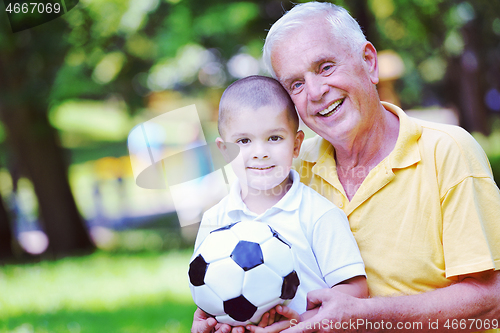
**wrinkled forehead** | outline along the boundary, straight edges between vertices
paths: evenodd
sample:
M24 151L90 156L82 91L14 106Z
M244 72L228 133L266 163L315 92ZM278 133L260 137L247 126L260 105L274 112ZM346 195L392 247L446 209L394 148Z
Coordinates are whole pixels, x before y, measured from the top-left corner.
M352 54L350 46L342 38L338 38L334 35L330 26L316 23L305 27L302 29L291 31L291 34L284 39L276 41L271 50L271 65L278 79L282 85L287 81L294 78L297 74L306 71L314 71L322 62L329 61L336 62Z

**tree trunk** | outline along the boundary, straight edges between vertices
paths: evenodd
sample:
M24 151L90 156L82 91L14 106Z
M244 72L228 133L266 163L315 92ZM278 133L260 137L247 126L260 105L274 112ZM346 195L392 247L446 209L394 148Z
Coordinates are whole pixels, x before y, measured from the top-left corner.
M39 204L40 216L46 233L49 239L48 253L56 257L68 255L91 250L93 246L78 210L68 183L66 168L61 151L58 146L54 131L48 123L43 110L32 110L23 105L19 105L15 113L1 111L3 120L12 145L12 151L17 155L27 174L33 183L35 191Z
M7 260L12 259L14 256L12 248L13 234L12 232L8 214L2 199L0 195L0 262Z
M39 205L39 217L49 240L49 247L44 256L56 257L89 252L94 249L83 220L79 213L68 182L67 169L58 141L57 134L48 122L47 115L50 91L67 50L67 45L61 32L67 27L60 18L26 31L14 34L4 30L0 54L0 117L6 128L8 143L23 172L32 181ZM6 29L5 22L0 27Z
M460 93L457 97L458 101L457 105L460 112L460 125L470 132L476 131L488 135L490 132L490 127L488 123L488 112L484 102L484 98L485 93L483 85L481 83L481 76L485 75L480 52L478 33L477 20L473 20L463 27L462 32L465 42L464 52L460 57L458 70L459 76L458 85Z

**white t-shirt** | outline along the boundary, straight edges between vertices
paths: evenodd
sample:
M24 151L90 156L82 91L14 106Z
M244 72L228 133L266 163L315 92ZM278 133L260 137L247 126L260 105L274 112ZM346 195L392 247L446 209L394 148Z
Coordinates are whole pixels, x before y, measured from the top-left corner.
M242 221L251 221L267 223L285 238L291 246L300 283L295 298L287 305L301 314L306 310L308 292L316 289L329 288L341 282L356 276L366 276L362 259L358 248L349 226L347 218L343 211L315 191L301 183L297 171L291 170L293 185L278 203L260 215L255 214L249 210L241 199L239 182L237 181L232 185L229 195L222 199L217 205L206 211L202 218L195 245L195 250L211 231L229 224Z

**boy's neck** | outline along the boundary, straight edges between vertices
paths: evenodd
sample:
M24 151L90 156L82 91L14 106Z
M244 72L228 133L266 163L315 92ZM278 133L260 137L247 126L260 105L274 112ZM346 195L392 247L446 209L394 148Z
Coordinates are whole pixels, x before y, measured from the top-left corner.
M244 202L249 210L259 215L263 213L268 209L275 205L288 191L291 187L293 183L292 179L290 174L282 183L275 187L269 190L264 191L262 190L257 190L249 188L244 188L244 184L241 184L242 188L241 193L243 202Z

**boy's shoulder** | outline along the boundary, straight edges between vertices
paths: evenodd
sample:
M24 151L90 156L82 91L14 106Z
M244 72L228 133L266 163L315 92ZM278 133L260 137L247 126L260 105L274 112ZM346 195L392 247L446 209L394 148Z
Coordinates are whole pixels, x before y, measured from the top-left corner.
M212 219L216 218L221 215L222 215L227 212L228 203L229 203L230 194L229 194L224 197L216 204L204 212L203 215L204 219L208 218Z
M343 211L322 195L312 188L306 185L299 181L298 187L301 197L301 202L300 207L301 213L311 214L311 216L319 216L324 215L328 211L332 210L338 212L343 212Z

